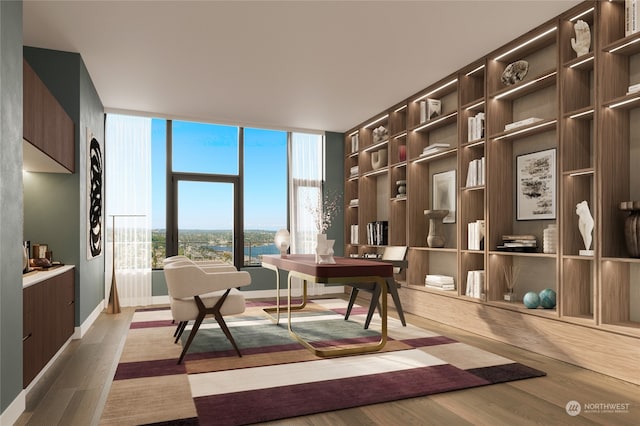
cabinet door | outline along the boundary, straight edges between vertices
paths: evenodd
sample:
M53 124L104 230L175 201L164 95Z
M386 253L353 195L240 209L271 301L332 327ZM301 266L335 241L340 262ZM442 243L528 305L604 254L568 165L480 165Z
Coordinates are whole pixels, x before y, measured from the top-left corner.
M57 338L56 347L61 347L74 332L75 320L75 297L74 270L70 270L59 276L55 284L56 290L55 300L56 310L56 334Z
M44 151L44 119L43 106L46 89L42 82L27 62L23 60L23 137L32 144Z
M45 321L43 315L44 299L43 288L43 284L36 284L25 289L23 295L23 386L26 387L40 371L46 362L44 356L43 337L44 333L42 329L42 325Z

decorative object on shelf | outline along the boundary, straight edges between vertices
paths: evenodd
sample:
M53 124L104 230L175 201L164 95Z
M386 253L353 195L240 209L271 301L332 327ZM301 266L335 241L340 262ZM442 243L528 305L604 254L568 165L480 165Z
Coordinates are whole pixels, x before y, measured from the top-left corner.
M515 302L516 300L515 287L518 274L519 274L519 267L510 265L505 265L504 267L505 283L508 291L504 293L504 301Z
M507 65L501 77L503 84L509 86L519 82L523 80L526 76L528 72L529 65L526 60L519 60Z
M629 256L635 258L640 258L640 201L628 201L624 202L621 202L619 206L620 210L629 212L629 213L625 220L625 225L624 229L626 246Z
M517 220L556 219L556 148L527 154L518 156L516 162L517 176L516 180L517 190Z
M551 309L555 308L556 304L556 292L550 288L546 288L539 293L539 301L540 305L545 309Z
M335 260L333 256L334 252L333 247L336 240L328 240L326 234L317 234L316 257L316 263L321 264L336 264Z
M429 220L429 230L428 235L426 240L429 247L436 248L440 248L445 246L446 240L442 234L439 225L449 212L450 211L442 209L440 210L425 210L424 214Z
M396 180L397 193L397 197L405 197L406 195L406 180L398 180L397 182Z
M28 243L24 242L23 243L21 247L23 259L23 273L24 273L28 272L29 268L29 258L27 244Z
M433 175L433 185L432 192L433 196L432 201L432 206L433 210L447 210L448 212L447 216L443 219L443 223L456 223L456 170L451 170L443 173L437 173Z
M290 246L290 232L286 229L281 229L276 232L274 239L274 243L280 252L281 257L286 257L287 251Z
M375 170L379 169L386 166L388 158L387 153L387 149L379 149L379 150L371 153L371 160L372 168Z
M385 140L388 139L388 130L383 126L381 126L373 130L373 142L374 144Z
M543 234L543 252L551 254L557 252L557 225L551 224L544 229Z
M540 298L538 294L538 293L531 291L525 294L523 298L523 302L526 308L533 309L537 309L540 304Z
M406 145L399 145L398 148L398 158L400 162L402 162L406 161Z
M594 221L589 208L587 201L582 201L576 205L576 213L579 217L578 222L578 227L585 246L585 250L580 250L579 253L582 256L593 256L594 252L591 248L592 236L594 225Z
M576 37L571 39L571 44L572 48L576 53L578 57L579 57L588 53L590 48L591 42L591 35L589 26L586 22L582 20L578 20L574 25L574 30L576 34Z

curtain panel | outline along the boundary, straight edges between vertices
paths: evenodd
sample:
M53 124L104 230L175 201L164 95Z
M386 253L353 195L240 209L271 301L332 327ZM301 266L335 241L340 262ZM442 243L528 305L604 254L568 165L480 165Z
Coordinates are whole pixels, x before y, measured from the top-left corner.
M105 192L107 236L105 267L105 301L107 301L113 270L115 271L118 293L121 306L133 306L148 305L152 303L151 260L151 118L108 114L106 119L105 136L105 165L106 185Z

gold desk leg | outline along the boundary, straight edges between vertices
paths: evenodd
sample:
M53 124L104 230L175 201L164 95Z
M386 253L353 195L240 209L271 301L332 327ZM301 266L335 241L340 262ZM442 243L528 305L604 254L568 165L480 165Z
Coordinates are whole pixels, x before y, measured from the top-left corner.
M387 305L388 281L384 278L379 278L375 281L381 286L382 307L381 324L381 333L380 340L375 343L360 345L347 345L342 347L329 349L320 349L315 347L305 340L293 330L291 318L291 308L288 313L288 326L290 334L297 341L317 356L320 357L330 357L369 353L381 350L385 345L387 341ZM291 280L292 274L289 272L288 283L288 295L290 304L291 288ZM305 303L306 301L306 279L304 282Z
M303 299L301 304L291 306L290 296L287 305L280 305L280 287L279 289L280 276L279 269L276 267L268 264L264 264L263 266L274 271L276 275L276 306L263 308L263 310L270 318L275 324L279 324L280 314L281 308L287 308L288 311L293 310L295 311L304 309L307 303L307 283L304 279L303 294ZM290 283L291 274L289 272L288 283ZM276 317L270 314L276 311ZM288 284L289 292L290 295L290 284Z

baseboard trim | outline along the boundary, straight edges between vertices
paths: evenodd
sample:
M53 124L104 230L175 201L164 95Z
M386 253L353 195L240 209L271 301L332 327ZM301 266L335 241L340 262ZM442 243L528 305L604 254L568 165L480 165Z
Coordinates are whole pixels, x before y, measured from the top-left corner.
M18 419L26 409L26 391L22 390L16 397L8 407L0 415L0 425L12 425L16 423Z
M104 299L98 303L98 304L92 312L83 323L79 326L75 327L74 333L72 337L74 339L81 339L97 319L100 314L104 309Z

